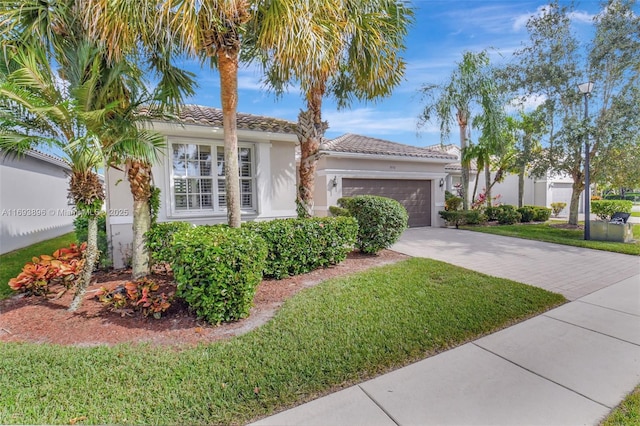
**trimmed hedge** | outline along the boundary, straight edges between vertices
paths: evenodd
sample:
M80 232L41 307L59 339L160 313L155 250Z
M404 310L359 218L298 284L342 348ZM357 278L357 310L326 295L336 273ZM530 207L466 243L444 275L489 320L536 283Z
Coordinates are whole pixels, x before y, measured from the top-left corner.
M531 206L534 207L534 214L533 221L538 222L545 222L549 220L553 209L549 208L540 206Z
M238 320L247 316L251 307L257 286L261 282L267 254L267 246L264 240L254 231L244 228L231 228L225 225L202 226L181 230L173 234L174 256L171 265L177 285L177 296L183 298L199 317L212 324Z
M591 211L599 217L600 219L608 221L617 212L630 213L632 209L633 205L633 201L623 200L596 200L591 202Z
M308 272L318 268L337 264L346 259L348 253L352 251L358 234L358 223L353 217L324 217L322 218L287 219L278 219L262 222L251 222L241 225L259 234L267 243L268 251L264 271L264 276L279 279L292 275L296 275Z
M362 253L374 254L394 244L399 238L408 225L408 215L405 208L397 201L389 198L369 195L361 195L353 197L345 197L338 200L338 205L348 210L350 214L356 219L359 227L356 246Z
M500 208L497 206L489 206L484 209L484 213L486 216L488 221L497 221L498 219L498 215L500 212Z
M152 262L156 264L166 263L170 264L174 258L173 245L173 237L176 232L189 229L190 229L194 226L189 223L185 222L165 222L153 224L150 229L145 235L146 246L149 251Z
M531 206L524 206L522 207L517 209L517 212L519 212L521 216L521 217L520 221L524 223L530 222L534 219L535 213L535 209Z
M478 225L486 222L487 218L485 214L478 210L460 210L452 211L447 210L439 212L440 216L446 221L448 225L453 225L457 228L461 225Z

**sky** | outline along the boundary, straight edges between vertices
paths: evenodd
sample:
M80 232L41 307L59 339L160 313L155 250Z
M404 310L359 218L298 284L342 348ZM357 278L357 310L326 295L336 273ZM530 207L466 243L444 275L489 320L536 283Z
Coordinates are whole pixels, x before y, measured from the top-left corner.
M509 61L513 52L522 47L528 38L525 25L529 17L538 13L549 1L493 0L413 0L411 4L415 12L415 20L406 39L406 49L403 55L407 64L403 82L395 88L391 96L374 102L364 103L354 103L347 109L337 110L335 102L328 98L323 101L323 119L328 121L329 128L324 136L331 139L346 133L353 133L418 146L427 146L441 143L441 137L438 124L434 122L418 127L418 117L426 105L420 94L420 88L425 84L442 84L446 81L465 51L479 52L484 49L489 49L492 64ZM239 73L239 97L238 112L262 115L296 121L299 111L305 107L303 95L294 87L286 94L279 98L267 91L261 83L261 71L258 66L243 66ZM219 76L215 70L200 67L196 62L183 64L198 75L199 88L196 95L188 99L188 103L220 108ZM598 0L576 1L571 23L579 38L590 39L593 31L591 21L601 8ZM456 134L452 133L450 143L457 143Z

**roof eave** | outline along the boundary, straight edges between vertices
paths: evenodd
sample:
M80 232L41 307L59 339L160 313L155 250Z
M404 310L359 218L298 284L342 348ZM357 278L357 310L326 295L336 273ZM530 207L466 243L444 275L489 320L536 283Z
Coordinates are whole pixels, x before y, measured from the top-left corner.
M168 136L216 136L222 139L224 138L224 130L222 126L214 126L206 124L196 123L183 123L169 122L161 120L152 120L151 124L154 130L158 131ZM258 140L271 141L273 140L297 143L298 139L296 135L291 133L271 132L263 130L257 130L237 129L237 136L240 138L245 138L253 140Z
M361 159L395 161L404 161L426 163L437 163L448 164L456 158L422 157L405 155L381 154L371 154L363 153L341 152L331 151L325 150L321 150L319 154L339 158Z

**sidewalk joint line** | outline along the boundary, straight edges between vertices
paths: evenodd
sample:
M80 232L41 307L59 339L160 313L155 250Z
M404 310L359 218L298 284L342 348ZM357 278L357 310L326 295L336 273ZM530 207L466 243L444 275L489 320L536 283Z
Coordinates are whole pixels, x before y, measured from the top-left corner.
M546 313L541 315L549 319L553 320L572 326L601 335L620 341L631 344L635 346L640 346L640 344L623 339L600 331L596 330L577 324L561 319L550 316Z
M621 313L629 315L636 317L640 317L640 315L635 314L624 311L617 309L597 304L591 302L585 301L579 299L574 302L578 302L598 307L612 311Z
M387 415L390 419L392 421L397 425L400 426L400 423L395 419L393 415L392 415L371 395L360 385L358 385L358 387L367 397Z
M475 341L471 343L479 348L502 359L532 374L541 378L546 381L550 382L580 396L608 409L611 410L615 407L610 407L583 394L562 384L540 374L513 361L478 344Z

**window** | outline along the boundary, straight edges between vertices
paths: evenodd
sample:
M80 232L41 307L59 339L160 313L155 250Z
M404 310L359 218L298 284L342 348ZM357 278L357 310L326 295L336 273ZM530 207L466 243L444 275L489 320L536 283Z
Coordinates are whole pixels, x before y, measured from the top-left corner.
M215 212L220 212L226 210L226 195L224 169L224 146L186 144L172 144L172 172L174 205L175 211L200 211L207 210ZM253 149L248 147L239 147L238 152L241 209L254 209L254 172Z

